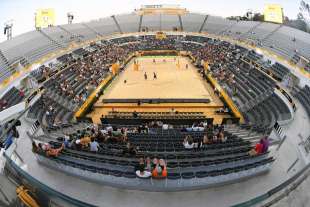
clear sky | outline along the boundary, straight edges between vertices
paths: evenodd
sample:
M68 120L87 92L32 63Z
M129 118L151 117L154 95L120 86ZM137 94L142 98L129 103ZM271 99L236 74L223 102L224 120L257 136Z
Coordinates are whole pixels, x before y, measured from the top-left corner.
M110 1L106 0L0 0L0 26L3 27L5 22L9 20L13 20L13 36L29 31L34 29L34 14L37 8L54 8L56 15L56 24L65 24L67 21L66 13L71 12L75 15L74 22L83 22L108 16L114 14L129 13L142 5L149 4L177 4L188 9L189 11L216 15L225 17L235 15L243 15L250 9L255 12L262 12L265 4L270 3L282 4L284 10L284 14L290 18L296 18L298 12L300 0L163 0L114 0ZM1 27L0 42L4 41L6 38L3 33L3 29Z

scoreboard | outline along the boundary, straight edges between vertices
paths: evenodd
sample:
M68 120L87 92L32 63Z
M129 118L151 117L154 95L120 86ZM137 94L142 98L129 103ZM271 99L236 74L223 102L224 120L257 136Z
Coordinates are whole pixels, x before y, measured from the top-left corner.
M283 9L281 5L275 4L266 4L264 10L264 20L268 22L272 22L282 24L283 22Z
M35 27L38 28L43 28L47 27L52 26L55 24L55 13L54 9L48 8L50 9L38 9L35 14Z

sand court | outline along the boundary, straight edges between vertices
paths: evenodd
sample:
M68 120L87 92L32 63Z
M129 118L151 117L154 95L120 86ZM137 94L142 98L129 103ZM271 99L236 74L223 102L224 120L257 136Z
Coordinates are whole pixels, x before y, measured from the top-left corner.
M193 99L209 99L212 103L213 98L210 94L210 92L206 86L205 82L200 76L196 69L190 62L188 58L184 57L140 57L135 59L139 65L139 71L134 70L134 64L132 60L125 69L109 87L101 98L102 99L146 99L151 98L174 99L184 99L188 98ZM157 78L154 78L154 73L156 74ZM145 73L147 77L145 80ZM178 68L178 62L180 66Z
M101 123L100 119L101 115L107 115L111 110L118 111L131 112L135 111L142 112L169 112L172 108L181 112L203 112L206 117L214 117L214 123L221 123L223 118L229 118L229 115L224 115L216 114L215 111L223 107L223 103L218 96L214 94L212 87L201 77L196 68L187 57L175 57L142 57L136 58L126 65L126 67L113 81L106 89L104 93L94 105L92 112L87 116L93 119L93 123ZM161 103L155 104L143 103L138 106L137 103L122 103L118 102L108 103L103 103L103 99L107 100L116 99L159 99L210 99L209 103L180 103ZM137 61L139 65L139 71L134 70L134 61ZM158 79L154 79L154 72L156 73ZM145 72L148 75L146 80L144 76Z

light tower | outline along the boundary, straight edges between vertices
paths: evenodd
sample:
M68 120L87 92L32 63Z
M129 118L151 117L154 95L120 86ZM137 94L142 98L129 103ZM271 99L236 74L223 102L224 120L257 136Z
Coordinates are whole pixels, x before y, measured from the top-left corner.
M7 40L13 39L12 38L12 34L13 20L10 20L6 22L4 28L4 35L7 35Z
M74 15L70 12L68 12L67 15L68 20L68 24L72 24L74 17Z

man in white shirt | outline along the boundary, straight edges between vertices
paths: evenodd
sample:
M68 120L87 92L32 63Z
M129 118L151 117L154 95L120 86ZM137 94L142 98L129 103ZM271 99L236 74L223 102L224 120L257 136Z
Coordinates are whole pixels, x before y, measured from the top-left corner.
M163 124L162 127L163 130L168 130L169 126L168 124Z
M189 143L188 141L184 141L186 142L183 142L183 144L186 150L187 149L193 149L194 147L194 143Z
M98 152L98 151L100 147L99 143L97 141L96 142L94 138L91 138L90 149L90 151L94 152Z

